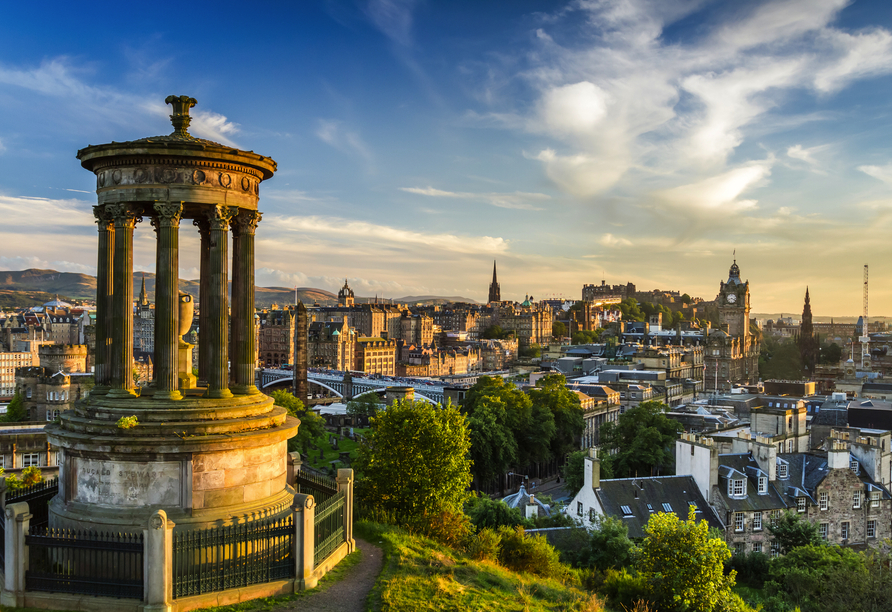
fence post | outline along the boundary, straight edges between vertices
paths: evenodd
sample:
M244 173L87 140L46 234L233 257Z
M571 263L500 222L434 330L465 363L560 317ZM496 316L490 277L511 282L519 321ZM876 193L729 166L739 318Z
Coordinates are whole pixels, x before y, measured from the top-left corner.
M292 505L293 517L293 523L295 531L293 542L295 565L295 591L313 589L319 581L313 576L314 564L315 542L314 532L315 504L313 496L304 494L296 494Z
M344 533L345 541L348 546L348 554L355 550L355 541L353 538L353 503L354 499L353 492L354 487L353 470L349 468L338 470L337 482L339 492L344 492Z
M289 452L287 462L287 483L292 486L295 486L296 482L296 474L301 470L302 460L300 452Z
M4 478L0 478L0 508L5 510L7 497L8 489L5 476Z
M144 558L143 562L144 574L144 600L146 605L142 609L146 612L168 612L172 611L173 593L173 557L172 534L175 523L167 518L165 511L159 509L148 520L146 529L143 530L144 540Z
M29 529L31 516L27 502L19 502L8 505L5 511L5 583L0 599L0 604L9 606L20 607L24 606L25 582L25 572L28 566L28 552L25 543L25 536Z

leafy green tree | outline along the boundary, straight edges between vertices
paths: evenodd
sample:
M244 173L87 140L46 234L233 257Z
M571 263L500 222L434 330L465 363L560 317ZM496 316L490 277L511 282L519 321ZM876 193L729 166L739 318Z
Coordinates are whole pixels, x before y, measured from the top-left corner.
M375 415L380 409L384 407L384 403L377 393L365 393L349 401L346 405L346 412L353 416L370 417Z
M512 421L506 402L498 396L484 396L476 406L474 412L468 418L468 427L470 431L472 470L477 486L490 481L507 472L518 460L518 444L510 426Z
M574 333L571 338L571 343L574 345L589 344L594 344L600 342L601 337L604 330L603 328L599 328L593 331L581 330Z
M622 315L622 320L627 321L645 321L645 315L642 311L637 301L633 298L628 298L622 300L618 307Z
M561 338L565 337L567 334L567 328L564 323L559 321L554 321L552 328L552 334L554 337Z
M512 508L502 501L483 496L471 498L465 508L466 512L477 530L488 528L496 529L503 526L511 527L528 525L518 508Z
M547 408L553 416L555 427L555 433L550 442L550 450L553 457L560 458L578 447L577 441L585 426L579 396L571 390L567 389L565 376L558 374L546 376L538 380L534 389L530 390L529 395L534 408Z
M724 608L732 598L731 588L735 585L736 572L732 571L726 576L723 572L723 564L732 554L723 540L710 537L708 524L705 520L696 523L694 509L690 508L687 521L681 520L674 513L653 513L644 529L646 536L635 556L635 565L639 576L644 578L651 598L662 612L681 611L710 612Z
M22 469L20 477L13 474L6 477L6 482L8 491L13 492L17 491L21 489L30 487L41 482L43 482L44 478L39 467L33 466Z
M692 298L689 294L685 293L681 296L681 302L687 305L692 303Z
M29 414L24 405L24 401L20 393L16 392L7 407L6 413L0 418L3 422L14 422L27 421L29 418Z
M493 325L484 330L482 334L482 338L487 339L504 339L514 334L510 331L504 330L498 325Z
M761 379L799 380L802 375L802 368L800 352L796 343L788 339L777 340L773 338L767 337L762 341L759 362L759 371Z
M771 561L770 578L766 583L766 591L786 603L785 609L797 608L811 612L847 612L853 610L889 610L892 603L890 586L892 578L887 565L878 576L867 567L865 556L845 547L809 544L792 549L788 554Z
M325 434L325 422L323 418L311 410L307 410L302 402L291 393L283 389L272 391L271 396L274 400L276 405L285 408L289 415L296 417L301 421L297 435L289 441L289 451L301 450L304 454L308 454L310 442Z
M842 358L842 350L840 346L834 342L829 345L822 346L820 353L820 362L823 364L829 364L834 365L839 363Z
M778 543L781 553L785 555L797 547L822 544L822 539L817 525L799 517L797 513L790 511L785 511L773 525L769 525L768 529L774 540Z
M470 439L466 417L450 404L441 408L422 401L405 400L396 402L371 418L371 430L360 447L357 465L365 477L357 483L361 501L376 509L393 515L399 523L408 524L442 513L461 514L471 480Z
M629 409L619 416L618 421L605 423L601 428L600 437L602 449L613 452L609 460L614 475L619 478L674 473L674 444L681 429L680 424L664 415L669 406L657 401L647 401Z
M584 470L585 458L587 455L587 451L578 451L571 453L568 457L567 463L563 469L563 474L565 482L565 488L572 493L578 492L584 485Z
M541 356L541 348L539 344L535 343L531 343L526 347L519 349L518 353L520 357L529 358L536 358Z
M588 531L585 546L581 547L577 558L573 561L574 566L593 568L603 571L610 569L617 569L630 565L634 546L632 542L628 537L628 527L619 519L604 515L596 515L592 528Z

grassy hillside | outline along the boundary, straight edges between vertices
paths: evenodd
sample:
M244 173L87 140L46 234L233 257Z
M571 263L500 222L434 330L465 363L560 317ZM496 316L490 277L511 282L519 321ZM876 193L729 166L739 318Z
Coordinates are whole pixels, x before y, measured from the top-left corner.
M597 612L604 608L588 593L555 580L513 572L491 562L474 560L428 539L410 535L398 528L362 521L354 525L356 535L382 547L385 555L384 567L370 596L369 609L375 611L415 612L421 610L447 610L556 612L561 611Z

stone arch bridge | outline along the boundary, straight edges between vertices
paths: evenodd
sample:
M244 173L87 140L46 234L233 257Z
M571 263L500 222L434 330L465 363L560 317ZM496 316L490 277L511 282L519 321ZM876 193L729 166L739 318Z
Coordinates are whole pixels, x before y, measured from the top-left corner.
M351 397L346 397L343 374L316 372L308 372L308 382L328 390L340 397L348 400L367 393L379 393L392 386L413 387L415 391L415 398L432 403L439 404L444 403L444 388L442 384L429 384L430 381L419 379L403 379L399 382L395 382L376 378L356 376L352 380L352 393ZM264 389L285 383L290 383L293 379L293 372L289 370L269 369L260 369L257 374L257 387Z

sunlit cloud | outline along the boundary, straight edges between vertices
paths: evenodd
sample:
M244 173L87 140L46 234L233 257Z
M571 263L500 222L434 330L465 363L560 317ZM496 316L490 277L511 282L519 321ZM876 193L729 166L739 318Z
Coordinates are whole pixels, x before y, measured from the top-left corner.
M487 193L455 192L436 189L432 187L421 188L413 187L401 187L400 190L409 193L431 197L435 197L485 201L494 206L502 208L526 210L544 210L530 202L544 202L552 199L550 195L539 193L528 193L524 192L504 193L491 192Z

